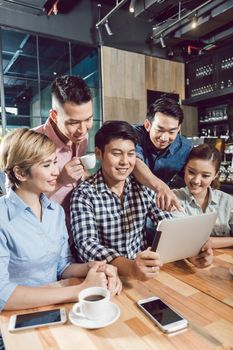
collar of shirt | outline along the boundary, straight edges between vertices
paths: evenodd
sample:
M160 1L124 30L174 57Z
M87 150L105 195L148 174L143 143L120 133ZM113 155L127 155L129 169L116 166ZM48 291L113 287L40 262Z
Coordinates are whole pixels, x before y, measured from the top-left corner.
M48 137L55 143L56 147L56 151L57 155L68 155L68 159L66 156L66 162L72 159L69 156L73 154L73 150L71 145L68 145L61 140L54 130L51 122L51 118L48 118L45 124L39 126L33 129L34 130L40 133L44 134ZM86 152L88 141L88 132L85 137L80 143L76 144L75 145L75 156L79 157L84 155ZM63 168L64 164L64 162L62 166Z
M46 134L55 144L57 149L61 149L69 147L70 149L70 147L61 140L58 136L54 130L53 126L52 125L51 120L49 117L44 125L44 129Z
M31 210L29 206L25 204L23 200L17 195L13 189L10 189L7 194L6 197L6 199L8 203L8 207L9 219L12 220L23 211L26 210ZM55 208L55 204L48 199L44 193L43 192L40 196L41 203L43 207L49 209L54 210Z
M170 153L172 155L174 155L176 152L178 145L179 147L180 142L179 135L177 135L175 139L165 150L161 151L157 149L149 138L148 148L152 151L152 154L155 153L159 156L160 154L164 155Z
M97 172L93 177L93 183L97 190L97 191L101 193L106 192L110 193L112 196L113 194L114 193L110 190L105 181L102 173L102 169L101 169L97 171ZM124 188L124 193L128 192L132 186L131 177L127 177L129 178L126 178Z
M70 146L63 142L56 133L54 129L50 118L49 117L44 125L45 134L54 142L58 151L64 149L72 149L72 146ZM76 150L76 153L78 153L78 150L80 146L80 144L76 144L75 146ZM86 140L88 141L88 133L86 136Z
M208 205L212 204L216 204L218 203L217 196L214 191L213 191L211 187L208 188L209 194L209 198ZM195 197L192 195L188 188L189 187L185 187L185 189L184 189L188 199L189 204L190 203L195 202L196 205L197 203Z

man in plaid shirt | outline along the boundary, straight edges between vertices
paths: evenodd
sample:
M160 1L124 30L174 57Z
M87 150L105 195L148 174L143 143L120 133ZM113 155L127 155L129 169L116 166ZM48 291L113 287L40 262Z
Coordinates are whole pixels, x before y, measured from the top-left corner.
M105 259L112 264L118 267L120 274L140 279L154 278L158 273L161 264L158 254L146 248L146 244L144 228L145 219L148 214L155 223L171 215L158 209L155 203L155 192L139 184L131 174L134 168L136 160L135 148L137 140L135 132L131 125L123 121L113 121L105 123L97 133L95 139L97 158L102 162L102 167L96 174L85 181L74 190L71 202L71 224L76 248L80 257L84 261Z
M74 190L71 201L71 226L76 249L81 260L85 262L92 260L105 260L118 268L119 275L145 280L157 276L161 265L158 254L148 249L144 229L146 217L149 216L155 225L162 219L171 217L169 213L162 211L156 207L155 193L150 189L143 186L131 175L135 165L136 159L135 147L137 142L137 137L132 126L124 121L105 122L95 136L96 154L101 163L101 169L94 175L85 181Z

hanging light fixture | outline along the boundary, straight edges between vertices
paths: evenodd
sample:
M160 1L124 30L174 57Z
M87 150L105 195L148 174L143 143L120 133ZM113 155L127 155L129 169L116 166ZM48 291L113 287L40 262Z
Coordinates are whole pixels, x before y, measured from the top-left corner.
M113 35L113 33L111 29L107 18L104 24L106 31L109 36Z
M166 45L164 41L163 35L161 35L160 38L160 43L162 48L165 48L166 46Z
M191 26L192 29L195 29L197 26L197 22L198 20L197 15L196 13L192 19Z
M129 8L129 12L132 13L136 12L135 11L135 6L136 0L131 0Z

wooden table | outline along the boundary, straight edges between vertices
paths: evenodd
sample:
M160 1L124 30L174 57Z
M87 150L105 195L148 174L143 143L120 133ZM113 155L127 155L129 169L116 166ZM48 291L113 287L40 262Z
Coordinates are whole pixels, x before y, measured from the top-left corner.
M198 269L194 267L190 264L184 260L173 263L167 264L163 267L163 271L172 276L188 284L222 302L233 307L233 277L229 270L232 266L233 269L233 249L219 249L214 251L215 255L213 264L209 267L204 269Z
M177 272L173 272L170 265L166 271L162 271L157 279L144 282L126 280L124 284L124 290L120 296L115 297L113 301L118 304L121 310L121 316L115 323L105 328L94 330L86 330L73 325L69 321L64 325L47 327L13 333L9 333L7 329L10 315L16 312L1 312L0 317L0 325L7 350L47 350L51 349L74 350L151 350L187 350L232 349L233 343L233 308L214 297L203 287L203 292L199 286L193 287L190 283L188 274L184 274L182 279L174 276ZM170 336L162 333L136 306L136 301L154 295L158 295L189 320L189 326L187 330ZM64 304L68 314L73 304ZM209 270L205 269L202 273L209 275ZM225 291L225 280L222 284L222 290ZM226 286L226 296L229 290ZM184 280L187 275L188 283ZM42 310L47 308L39 308Z

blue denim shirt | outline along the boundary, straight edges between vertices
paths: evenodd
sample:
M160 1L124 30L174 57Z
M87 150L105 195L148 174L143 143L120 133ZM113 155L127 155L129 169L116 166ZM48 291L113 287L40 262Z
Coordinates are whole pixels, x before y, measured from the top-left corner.
M136 147L136 151L137 157L143 161L150 169L153 173L156 176L166 183L169 184L173 177L182 170L186 162L186 160L192 148L192 142L183 136L178 134L177 136L170 146L163 152L157 150L154 145L151 141L149 135L147 131L143 125L133 125L137 133L139 141Z
M0 226L0 309L1 311L17 285L30 286L41 286L55 281L60 278L63 272L71 263L72 259L68 243L68 236L65 224L65 219L64 212L61 206L56 203L52 202L43 194L41 195L42 211L42 221L40 222L30 208L21 199L11 188L8 194L0 198L0 211L1 215Z

